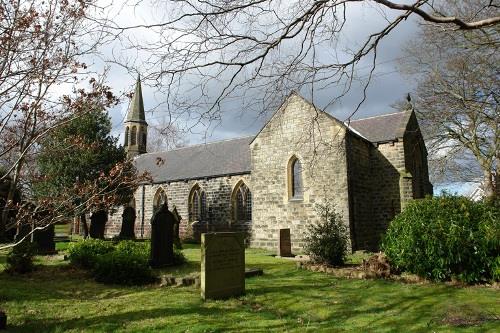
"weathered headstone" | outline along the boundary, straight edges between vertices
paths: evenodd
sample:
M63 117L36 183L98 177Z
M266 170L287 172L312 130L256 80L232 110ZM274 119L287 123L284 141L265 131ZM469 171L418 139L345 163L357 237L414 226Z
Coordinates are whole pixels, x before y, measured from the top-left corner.
M135 239L135 234L134 230L135 226L136 214L135 209L129 206L124 208L122 215L122 223L120 232L119 237L121 239Z
M174 226L174 245L179 249L183 248L182 247L182 243L181 245L179 230L180 226L180 223L182 219L177 210L176 206L174 204L174 207L172 211L173 214L175 219Z
M34 232L34 236L33 238L35 243L37 247L37 252L40 254L52 254L56 253L54 238L55 234L55 228L53 224L42 230L38 230Z
M90 218L91 219L91 223L89 233L91 238L104 239L105 226L108 219L106 210L100 210L98 211L93 213Z
M154 214L151 221L151 244L150 263L151 267L157 268L166 266L173 265L174 261L173 248L174 230L175 216L168 210L166 202L160 206L160 207Z
M279 229L279 244L278 255L282 257L290 257L294 255L292 255L291 246L291 241L290 230L291 229L288 228L284 229Z
M245 259L244 234L233 232L221 232L219 233L205 233L201 235L201 295L204 300L225 298L242 295L245 291Z
M7 325L7 318L6 313L0 310L0 330L5 330Z

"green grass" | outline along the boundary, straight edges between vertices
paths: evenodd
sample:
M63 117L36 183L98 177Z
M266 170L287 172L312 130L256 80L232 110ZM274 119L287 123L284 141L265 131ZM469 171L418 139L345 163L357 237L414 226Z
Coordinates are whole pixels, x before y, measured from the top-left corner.
M294 262L283 259L277 259L260 250L248 250L246 254L247 267L260 267L264 269L264 276L246 279L246 295L235 299L203 302L200 298L200 291L191 287L159 287L155 285L140 287L107 286L93 282L86 273L75 269L59 259L38 258L38 262L42 264L37 272L26 276L11 276L0 272L0 307L7 311L9 323L9 332L246 332L473 332L494 332L500 329L500 292L494 288L478 287L459 288L443 284L409 284L380 280L353 280L334 278L326 274L295 269ZM198 270L201 251L195 246L186 246L184 252L189 260L187 267L164 269L164 273L183 274ZM4 256L0 252L0 264L4 262Z

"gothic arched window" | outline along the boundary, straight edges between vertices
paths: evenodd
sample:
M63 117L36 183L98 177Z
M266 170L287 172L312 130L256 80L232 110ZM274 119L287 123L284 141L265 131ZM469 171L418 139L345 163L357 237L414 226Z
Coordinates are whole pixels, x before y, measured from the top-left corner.
M288 176L289 178L288 185L289 183L289 199L302 199L303 195L302 167L300 160L296 157L292 157L289 164Z
M128 146L129 138L129 127L127 126L125 131L124 146L126 147Z
M135 126L133 126L131 132L131 137L130 139L131 145L136 145L137 143L137 127Z
M161 207L160 206L164 203L166 203L168 208L168 200L164 190L161 188L159 188L155 194L153 201L153 212L154 212Z
M189 199L189 211L190 221L202 221L206 220L207 216L207 206L206 193L196 184L191 191Z
M233 206L234 216L236 221L250 221L252 217L251 218L252 206L252 198L251 193L248 187L242 182L236 186L234 190L233 198Z

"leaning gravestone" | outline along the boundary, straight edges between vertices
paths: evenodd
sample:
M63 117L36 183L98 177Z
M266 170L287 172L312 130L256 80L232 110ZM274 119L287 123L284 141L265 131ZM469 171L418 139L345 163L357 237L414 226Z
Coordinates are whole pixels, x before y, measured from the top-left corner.
M122 215L122 224L119 236L120 239L135 239L135 232L134 232L136 216L135 209L129 206L125 208L124 209Z
M96 212L95 212L91 215L90 220L91 218L91 223L89 233L91 238L104 239L105 226L108 219L107 215L107 211L101 210Z
M279 244L278 255L282 257L292 257L291 244L291 242L290 229L288 228L284 229L279 229Z
M160 206L160 207L154 214L151 221L151 244L150 263L151 267L156 268L172 265L174 264L173 244L175 216L168 210L166 202Z
M245 271L244 234L232 232L222 232L218 233L205 233L201 235L201 296L204 300L209 299L219 299L242 295L245 291Z

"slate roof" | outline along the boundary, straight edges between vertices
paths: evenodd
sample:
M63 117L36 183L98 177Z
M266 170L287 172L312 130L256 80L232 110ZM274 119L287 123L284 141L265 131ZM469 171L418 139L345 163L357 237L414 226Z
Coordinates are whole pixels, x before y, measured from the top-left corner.
M403 137L407 124L411 115L411 111L406 111L404 112L400 112L382 115L345 122L345 125L354 130L370 141L374 143L391 141Z
M253 136L185 147L164 152L142 154L136 157L134 161L139 172L148 171L152 177L154 183L163 182L184 180L191 179L198 179L221 176L250 173L251 169L249 144L253 138Z
M148 171L152 177L154 183L207 178L230 175L247 174L251 172L250 149L250 143L254 140L253 136L191 146L163 152L141 154L136 157L134 161L139 172ZM353 132L374 143L391 141L403 137L411 112L408 111L382 115L345 122L346 126Z

